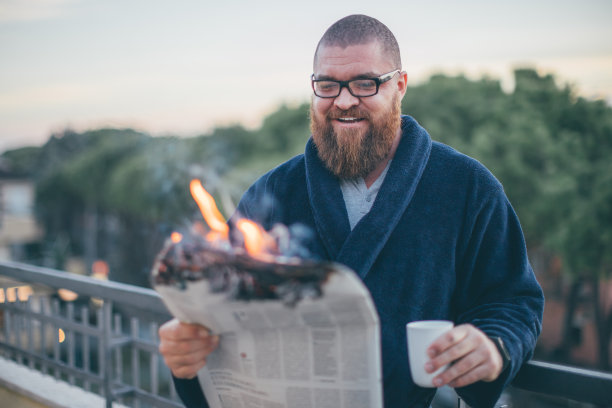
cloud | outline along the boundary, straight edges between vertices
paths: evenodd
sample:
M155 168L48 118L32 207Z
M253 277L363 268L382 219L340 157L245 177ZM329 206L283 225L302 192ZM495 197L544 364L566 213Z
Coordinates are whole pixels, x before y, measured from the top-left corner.
M2 0L0 3L0 23L21 22L28 22L54 19L68 15L70 13L69 6L77 1L75 0L30 0L26 1L20 0Z

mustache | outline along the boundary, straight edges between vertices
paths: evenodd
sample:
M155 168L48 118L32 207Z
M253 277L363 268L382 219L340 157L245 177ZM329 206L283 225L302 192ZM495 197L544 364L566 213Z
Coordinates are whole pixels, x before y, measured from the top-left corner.
M327 119L336 119L344 117L353 117L358 118L369 119L370 117L369 113L366 111L357 107L353 107L347 110L334 109L330 111L327 115Z

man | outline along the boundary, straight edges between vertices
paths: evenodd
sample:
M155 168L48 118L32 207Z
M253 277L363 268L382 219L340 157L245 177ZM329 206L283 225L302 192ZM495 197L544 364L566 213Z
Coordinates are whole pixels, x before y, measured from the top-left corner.
M457 326L429 347L431 359L425 368L431 372L448 363L453 364L434 379L435 386L450 385L473 407L490 407L531 354L541 327L543 296L529 264L520 225L498 181L480 163L432 140L413 118L400 115L401 101L406 91L407 74L401 70L400 50L392 33L381 22L367 16L353 15L338 21L327 30L316 49L312 79L311 130L305 153L292 159L261 177L244 195L238 209L247 218L256 216L259 199L270 194L278 203L264 221L265 225L303 223L317 232L311 249L320 257L345 264L357 272L373 296L381 323L384 407L429 407L435 389L420 388L412 382L407 361L405 323L417 320L442 319L453 320ZM175 377L186 379L193 378L219 340L203 328L172 321L160 328L160 349ZM177 389L188 405L197 403L202 394L195 380L176 380Z

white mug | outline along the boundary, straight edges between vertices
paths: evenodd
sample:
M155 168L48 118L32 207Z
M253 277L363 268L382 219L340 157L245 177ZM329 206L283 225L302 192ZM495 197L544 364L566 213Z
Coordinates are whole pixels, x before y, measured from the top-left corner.
M406 324L408 349L411 373L414 382L421 387L435 387L432 382L434 377L442 372L447 366L441 367L433 373L427 373L425 370L425 365L430 359L426 349L439 337L446 332L453 328L454 324L450 321L436 320L430 320L428 321L417 321Z

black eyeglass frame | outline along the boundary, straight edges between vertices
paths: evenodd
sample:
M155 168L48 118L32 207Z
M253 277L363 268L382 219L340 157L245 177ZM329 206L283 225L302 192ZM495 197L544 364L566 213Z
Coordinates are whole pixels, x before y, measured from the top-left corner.
M394 77L396 73L402 73L401 69L397 69L381 75L377 77L365 78L358 78L351 80L346 81L342 81L327 79L315 79L315 75L314 72L311 76L311 85L314 93L317 97L329 99L338 97L345 86L351 95L358 98L363 97L368 97L376 95L379 91L380 85L390 80ZM367 95L355 95L351 89L350 84L351 82L360 81L364 80L370 80L374 81L376 85L376 89L374 93ZM322 96L317 93L315 87L315 82L333 82L339 84L339 86L337 94L333 96Z

